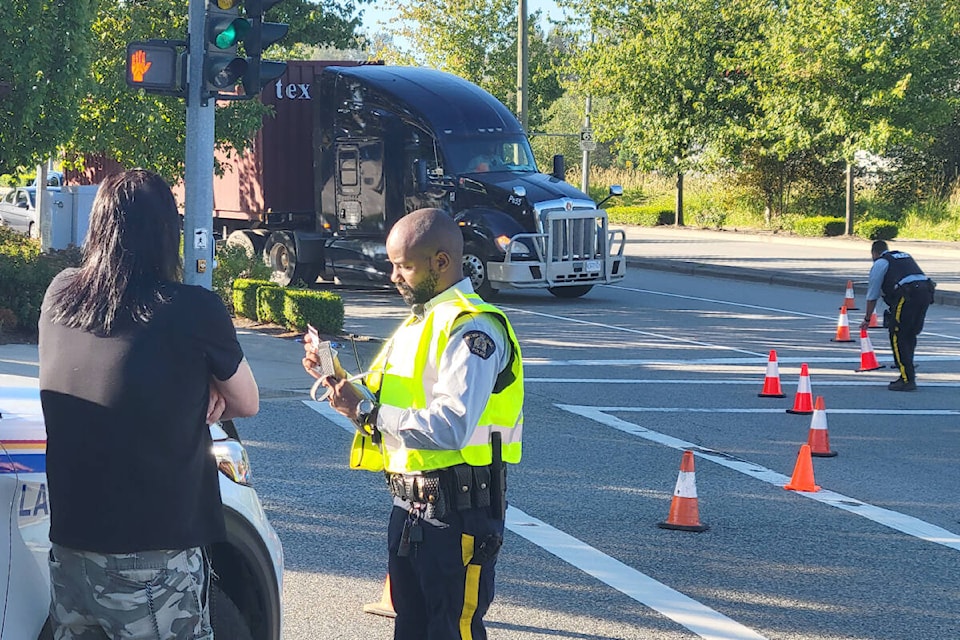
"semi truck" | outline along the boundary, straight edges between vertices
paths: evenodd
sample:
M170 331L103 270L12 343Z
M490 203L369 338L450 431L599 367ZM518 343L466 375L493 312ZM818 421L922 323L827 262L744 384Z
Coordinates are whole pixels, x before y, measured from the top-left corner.
M480 295L489 296L502 289L546 288L557 297L574 298L586 294L594 285L614 282L625 277L624 232L608 228L607 213L585 194L564 180L563 156L555 156L551 174L538 172L529 141L515 115L485 90L452 74L425 68L319 61L290 61L285 75L265 88L260 99L274 108L275 116L266 118L249 152L220 160L225 172L214 179L214 227L224 232L228 243L244 246L251 255L261 255L272 271L272 279L281 284L313 284L319 279L387 284L392 268L385 251L385 237L398 218L421 207L436 207L448 212L460 226L464 240L464 272ZM615 186L607 198L623 192Z

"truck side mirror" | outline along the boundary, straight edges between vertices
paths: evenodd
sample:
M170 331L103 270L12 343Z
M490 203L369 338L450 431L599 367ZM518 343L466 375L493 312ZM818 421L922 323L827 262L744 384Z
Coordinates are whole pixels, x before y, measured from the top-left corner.
M421 193L427 190L428 183L427 168L426 163L420 159L416 159L414 162L414 168L416 184L416 190Z
M611 185L609 188L609 193L607 197L602 200L596 205L598 209L606 202L611 198L617 196L623 196L623 189L621 185Z
M551 174L554 177L560 180L565 180L565 164L564 157L561 153L553 156L553 170Z

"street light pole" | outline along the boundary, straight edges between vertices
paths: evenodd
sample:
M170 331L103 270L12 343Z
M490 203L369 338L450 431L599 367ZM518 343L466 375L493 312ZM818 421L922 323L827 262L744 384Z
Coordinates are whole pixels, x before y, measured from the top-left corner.
M517 54L518 60L517 83L517 106L518 118L525 133L528 129L528 39L527 16L527 0L518 0L518 45Z

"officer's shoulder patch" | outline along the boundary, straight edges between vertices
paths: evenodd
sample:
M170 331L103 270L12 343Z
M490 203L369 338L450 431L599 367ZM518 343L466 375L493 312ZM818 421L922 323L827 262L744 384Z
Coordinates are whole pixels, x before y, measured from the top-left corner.
M469 331L464 334L463 338L471 352L472 353L484 359L488 359L496 350L496 345L489 335L481 331Z

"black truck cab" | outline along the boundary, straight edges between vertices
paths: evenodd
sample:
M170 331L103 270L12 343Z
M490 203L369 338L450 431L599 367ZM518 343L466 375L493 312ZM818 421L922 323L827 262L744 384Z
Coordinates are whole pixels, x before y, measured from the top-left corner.
M311 232L297 231L296 250L301 273L388 282L391 268L383 246L388 232L399 217L422 207L436 207L449 212L462 228L465 242L464 270L482 296L510 287L542 287L562 297L582 296L595 284L621 279L624 275L623 232L607 230L606 216L587 196L558 176L539 173L527 138L514 114L485 90L454 75L426 68L367 65L325 67L314 82L313 123L316 228Z

